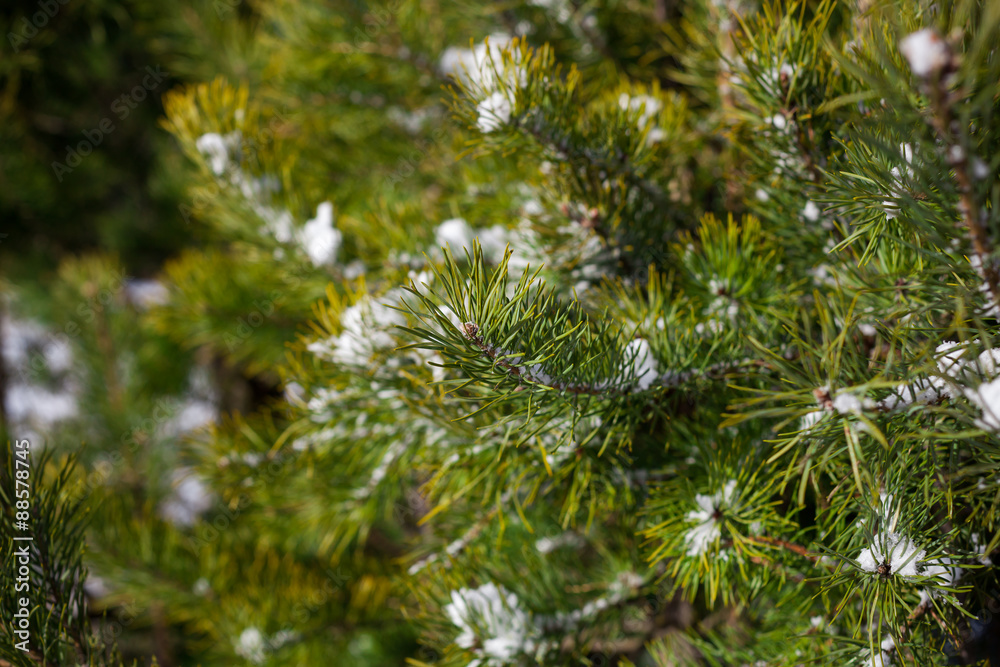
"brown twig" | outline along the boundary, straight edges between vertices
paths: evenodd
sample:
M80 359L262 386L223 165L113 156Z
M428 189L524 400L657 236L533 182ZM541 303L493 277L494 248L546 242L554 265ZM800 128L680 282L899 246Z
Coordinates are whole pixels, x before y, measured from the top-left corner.
M777 547L790 551L813 562L817 561L818 557L809 553L808 549L800 545L775 538L764 536L758 536L754 537L749 537L747 540L753 543Z
M533 382L538 382L528 372L509 362L494 348L486 343L481 335L478 325L472 322L466 322L463 326L463 333L467 339L474 343L482 352L499 366L508 372L520 381L527 380ZM598 395L611 393L616 394L624 393L621 389L591 387L586 385L573 385L554 382L550 383L538 383L562 391L578 394Z
M795 137L796 145L799 150L803 163L805 169L814 183L820 183L822 180L822 172L815 162L811 152L806 144L804 133L807 131L802 128L801 124L795 121L797 109L792 109L788 111L796 124L795 131ZM808 133L812 140L812 129L809 128Z
M945 82L955 68L956 63L953 54L951 65L935 74L933 78L927 80L927 91L932 104L930 123L944 144L943 150L949 155L952 149L957 147L960 151L960 159L949 159L954 173L955 182L959 193L958 209L963 222L969 233L975 253L979 261L979 266L994 304L1000 306L1000 273L990 260L992 250L988 231L977 213L972 184L968 171L969 157L952 132L952 123L951 104L959 95L948 95Z
M489 345L482 336L479 326L472 322L465 322L462 327L463 336L474 344L489 358L520 381L526 380L547 386L551 388L570 393L592 395L624 395L631 392L630 388L598 387L586 385L575 385L556 382L543 383L532 377L528 371L512 364L502 357L507 356ZM723 378L734 371L747 367L760 366L767 366L766 362L747 358L738 361L730 362L723 362L701 369L692 369L677 373L667 373L657 378L657 385L666 388L676 388L696 378L715 380Z

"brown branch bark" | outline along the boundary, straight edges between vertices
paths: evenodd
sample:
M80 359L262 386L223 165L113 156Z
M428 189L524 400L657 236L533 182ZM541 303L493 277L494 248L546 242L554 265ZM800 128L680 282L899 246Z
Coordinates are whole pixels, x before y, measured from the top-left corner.
M466 338L475 344L482 352L499 366L519 380L535 381L527 372L503 359L496 349L487 344L480 334L480 328L474 323L468 322L463 325L463 332ZM619 394L624 393L619 390L591 387L584 385L573 385L554 382L545 385L558 390L578 394L599 395L608 393Z
M961 150L960 159L949 160L953 169L955 181L959 194L958 210L971 239L974 251L978 259L982 277L986 282L990 296L995 305L1000 307L1000 273L991 260L992 247L986 227L978 214L968 167L970 159L952 131L953 120L950 106L958 95L949 95L945 81L950 71L946 70L936 74L933 79L928 80L927 87L931 103L931 114L930 123L944 144L945 156L949 155L952 148L957 147Z
M764 536L757 536L753 537L749 537L748 541L754 543L777 547L790 551L798 555L808 559L813 562L818 560L817 556L810 554L807 548L797 544L775 538Z

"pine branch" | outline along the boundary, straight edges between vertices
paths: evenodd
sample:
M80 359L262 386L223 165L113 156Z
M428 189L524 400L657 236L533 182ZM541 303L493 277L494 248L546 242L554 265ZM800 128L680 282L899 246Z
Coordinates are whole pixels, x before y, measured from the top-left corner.
M809 553L808 549L800 545L779 539L765 536L751 536L746 538L747 542L777 547L784 549L809 560L813 562L817 562L819 557Z
M995 308L1000 308L1000 270L993 258L993 249L988 230L977 211L973 185L968 171L971 159L955 132L955 121L952 116L952 106L964 97L961 89L950 92L947 83L957 70L957 57L953 52L950 45L939 37L935 37L947 53L942 55L943 64L928 75L921 77L923 86L931 102L929 121L941 142L946 161L952 167L959 196L958 210L971 239L975 254L978 259L977 268L987 285L989 294Z
M504 351L499 351L486 343L480 334L479 326L472 322L465 322L463 326L463 331L467 339L474 343L484 354L488 358L513 376L520 382L524 381L549 387L549 388L573 394L585 394L595 396L608 394L619 395L627 392L621 389L561 383L556 380L533 374L525 368L508 362L509 357L523 358L523 355Z

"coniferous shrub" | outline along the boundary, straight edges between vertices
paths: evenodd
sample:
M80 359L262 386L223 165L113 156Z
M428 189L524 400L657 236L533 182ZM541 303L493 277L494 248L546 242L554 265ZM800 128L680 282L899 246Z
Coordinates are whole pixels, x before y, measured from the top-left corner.
M105 606L132 600L171 640L160 640L182 664L545 665L985 665L996 645L997 434L1000 429L998 220L1000 7L996 2L531 2L500 7L392 1L366 4L289 0L260 6L252 75L179 88L166 96L164 123L191 161L186 215L212 240L166 264L164 301L138 315L145 333L212 361L219 377L238 372L273 390L251 410L233 411L169 449L174 482L140 494L119 493L126 479L87 487L95 506L87 557L106 585ZM31 665L31 658L5 649L4 660Z

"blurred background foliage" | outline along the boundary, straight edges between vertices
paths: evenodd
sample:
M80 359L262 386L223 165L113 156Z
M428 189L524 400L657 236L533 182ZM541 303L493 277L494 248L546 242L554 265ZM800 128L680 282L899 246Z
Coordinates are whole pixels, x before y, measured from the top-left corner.
M184 223L178 209L184 195L185 162L170 137L158 124L163 114L162 95L179 84L222 76L246 79L255 73L253 36L259 17L247 2L122 2L111 0L88 2L13 0L0 6L0 21L5 39L0 71L0 214L7 237L0 248L7 274L26 280L51 274L64 255L97 250L117 254L131 276L155 274L164 260L195 240L197 229ZM73 154L83 144L81 159L75 168Z
M498 205L517 216L524 200L517 171L506 160L459 160L465 139L451 120L442 54L501 31L551 44L555 58L577 66L594 86L617 87L623 74L665 87L677 86L666 22L680 17L676 2L528 3L181 0L13 0L0 7L0 287L3 289L1 390L5 435L27 438L63 454L78 450L82 496L100 509L90 523L86 562L116 582L93 575L87 591L94 620L105 614L125 630L120 641L126 659L156 656L161 664L227 664L234 659L231 638L240 638L253 608L255 617L283 617L267 607L302 600L297 608L283 610L314 628L333 622L339 640L326 645L325 654L285 652L290 664L400 664L403 655L414 655L414 636L407 627L385 628L379 606L389 595L386 558L396 555L389 539L370 541L367 551L332 567L327 550L299 544L291 550L323 560L315 568L277 557L251 526L265 520L273 530L267 500L243 509L234 490L244 478L231 468L218 470L222 491L212 508L186 506L181 473L209 446L217 459L242 450L248 461L247 442L274 443L289 423L278 401L285 387L286 345L309 330L331 275L299 261L280 262L280 247L261 247L259 237L242 239L248 218L262 213L213 177L194 141L207 130L245 133L241 166L256 177L271 177L274 209L288 210L297 221L312 217L320 200L336 201L337 226L346 234L340 262L371 281L397 283L408 278L384 260L391 252L416 256L436 241L427 221L449 218L458 205L473 224L491 224ZM180 536L171 526L190 522L187 512L250 516L242 531L222 530L217 541ZM291 543L298 520L315 529L334 514L289 521Z

